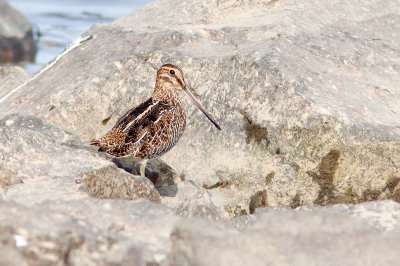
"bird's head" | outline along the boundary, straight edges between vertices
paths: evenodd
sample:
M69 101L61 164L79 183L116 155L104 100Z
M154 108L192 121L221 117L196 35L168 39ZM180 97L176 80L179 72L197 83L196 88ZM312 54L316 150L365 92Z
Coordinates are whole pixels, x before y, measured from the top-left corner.
M181 91L185 89L186 85L184 79L182 70L178 67L174 65L170 64L166 64L161 66L157 73L157 80L158 80L164 83L168 83L172 85L172 87L176 89Z
M184 79L182 70L178 67L174 65L170 64L165 64L160 67L157 73L157 78L155 91L153 92L153 96L157 98L165 100L176 99L177 95L175 90L183 91L191 100L204 114L220 131L221 129L218 124L200 103L190 91L186 85Z

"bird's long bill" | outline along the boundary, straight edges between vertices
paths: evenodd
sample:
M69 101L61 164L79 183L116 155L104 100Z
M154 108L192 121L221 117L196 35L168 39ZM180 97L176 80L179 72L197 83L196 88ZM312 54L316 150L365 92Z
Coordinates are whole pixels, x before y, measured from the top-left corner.
M184 91L192 101L204 114L215 126L218 130L221 130L221 128L215 120L215 119L211 117L211 116L204 108L190 91L186 88L182 91Z

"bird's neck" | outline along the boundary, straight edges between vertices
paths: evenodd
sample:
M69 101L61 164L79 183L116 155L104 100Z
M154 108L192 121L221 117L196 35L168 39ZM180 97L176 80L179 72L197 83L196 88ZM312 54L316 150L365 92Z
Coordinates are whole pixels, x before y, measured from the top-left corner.
M179 99L176 88L174 87L172 83L163 81L159 82L156 82L156 83L152 96L154 98L167 102L172 105L177 105L177 104L181 105L180 99Z

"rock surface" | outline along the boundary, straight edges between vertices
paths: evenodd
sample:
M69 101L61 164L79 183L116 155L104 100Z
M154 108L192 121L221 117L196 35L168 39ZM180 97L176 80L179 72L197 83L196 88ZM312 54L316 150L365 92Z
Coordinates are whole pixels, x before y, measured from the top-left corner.
M295 206L306 204L356 203L374 199L399 199L400 149L399 86L399 64L395 59L400 49L399 42L392 41L400 38L396 25L400 22L400 8L396 1L382 1L375 0L348 2L300 1L189 1L181 2L163 0L152 3L118 20L111 25L97 25L87 32L93 38L63 56L53 67L9 97L0 106L2 115L18 112L32 115L80 136L86 141L100 136L112 127L119 116L151 95L156 69L163 63L170 62L179 65L205 105L223 126L220 133L191 105L187 105L188 127L180 142L162 158L178 173L183 173L185 178L210 189L211 199L225 217L231 217L250 212L251 199L258 193L265 193L263 206L274 205ZM176 12L186 15L176 17Z
M172 249L164 265L395 265L400 262L396 250L393 246L400 242L400 235L381 231L367 224L362 219L348 216L341 213L346 206L339 206L334 210L330 208L322 208L311 210L302 210L294 211L290 209L272 208L258 209L251 222L247 225L243 225L243 220L233 221L243 226L239 231L233 227L223 227L202 221L186 220L179 222L171 235ZM387 202L379 205L384 208L385 204L389 205L393 203ZM206 228L206 230L199 230L199 228Z
M26 73L24 69L18 66L0 66L0 99L7 95L10 91L25 81L29 79L29 75Z
M88 199L83 200L59 201L55 200L29 207L11 202L0 202L0 244L1 250L10 250L17 255L0 257L0 266L11 260L16 265L22 261L27 265L119 265L124 262L128 265L146 265L145 261L154 262L154 258L164 254L169 245L169 233L173 222L177 217L160 205L156 206L147 201L136 202L128 201L119 201Z
M159 265L266 265L376 265L398 265L399 261L397 247L400 243L399 227L400 204L392 201L369 202L357 205L343 205L301 208L295 210L278 207L257 208L255 214L237 217L227 222L180 217L162 205L144 201L101 200L90 198L80 200L51 200L27 207L11 201L0 200L0 255L0 265L100 265Z
M149 180L131 175L118 168L111 162L95 156L96 152L90 152L90 148L76 137L62 130L47 124L36 118L27 116L15 115L9 115L0 121L0 186L7 191L7 195L17 202L27 205L37 204L47 200L67 200L71 199L75 200L89 198L88 191L93 197L131 199L146 198L153 201L160 202L159 194Z
M9 96L4 95L27 78L16 69L7 69L0 95L0 265L295 265L400 265L397 248L400 243L400 168L399 73L398 50L400 8L395 1L364 0L348 2L338 1L184 1L158 0L109 25L97 25L83 35L93 36L70 50L50 67ZM86 143L106 132L125 111L150 96L157 67L166 62L178 64L200 99L223 126L220 133L191 105L187 105L188 123L185 134L176 146L160 160L149 161L148 167L161 173L154 185L148 180L127 173Z
M13 8L4 0L0 0L0 63L3 62L32 61L36 52L36 46L33 39L32 26L29 22L20 12Z

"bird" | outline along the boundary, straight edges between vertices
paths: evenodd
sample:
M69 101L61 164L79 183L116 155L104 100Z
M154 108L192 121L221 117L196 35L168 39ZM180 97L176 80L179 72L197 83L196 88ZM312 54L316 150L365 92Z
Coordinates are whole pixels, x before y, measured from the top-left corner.
M99 139L90 141L90 145L99 147L98 152L104 152L113 158L115 158L135 164L144 161L140 166L139 174L145 177L145 166L148 159L161 156L170 150L178 141L183 134L186 126L186 115L177 91L183 91L189 98L215 126L218 130L222 130L218 123L200 103L190 91L185 82L182 70L177 66L168 63L161 66L157 72L155 86L151 97L139 105L131 109L118 119L114 127Z

